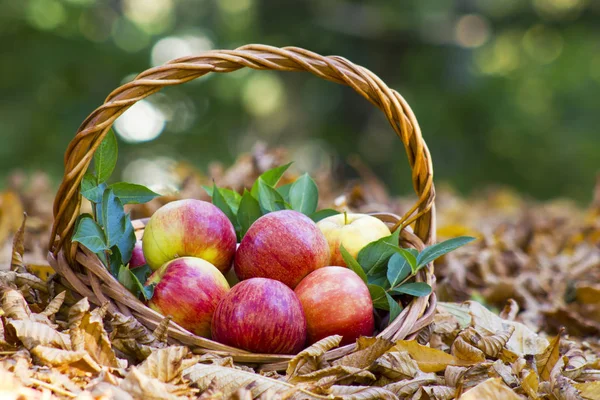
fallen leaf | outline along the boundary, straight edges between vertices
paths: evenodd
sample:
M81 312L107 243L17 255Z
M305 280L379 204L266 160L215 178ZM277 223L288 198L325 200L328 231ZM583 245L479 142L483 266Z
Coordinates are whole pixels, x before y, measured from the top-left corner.
M403 352L404 351L409 353L412 359L416 361L421 371L426 372L442 372L448 365L461 366L466 366L473 365L475 362L460 359L442 351L418 344L416 341L412 341L400 340L392 347L391 351Z
M572 348L563 356L567 359L566 364L562 373L565 376L571 379L575 379L579 377L588 363L586 357L580 349L576 348Z
M15 234L13 240L13 245L11 263L11 270L18 272L27 272L23 261L24 251L25 251L24 247L25 225L27 218L27 214L24 213L21 225Z
M519 384L517 378L513 374L511 367L505 364L501 360L497 360L497 361L493 363L493 368L496 373L501 377L505 384L511 388L516 388Z
M41 314L46 316L48 317L52 316L58 312L63 303L66 296L66 291L62 291L52 299L41 313Z
M388 352L384 354L375 361L372 367L372 369L390 379L397 380L414 378L419 372L419 365L411 358L409 353L405 351L402 352Z
M342 336L338 335L333 335L320 340L307 348L303 350L290 360L286 372L288 379L290 379L300 372L301 368L308 364L312 365L309 371L302 371L305 373L315 370L318 365L318 359L326 352L334 348L339 346Z
M585 399L592 400L600 400L600 381L591 381L593 382L578 383L574 383L574 387L580 391L580 395Z
M382 338L361 337L357 339L357 347L355 351L333 362L333 365L341 365L359 368L366 368L371 365L374 361L391 348L395 344L392 342Z
M72 368L77 368L87 372L97 372L101 371L101 367L84 351L76 351L64 350L51 347L38 345L32 349L31 354L37 357L44 365L53 366L68 366Z
M549 380L551 372L560 357L560 334L551 340L544 352L540 354L535 357L537 368L540 378L545 381Z
M392 392L384 388L364 386L337 386L335 385L331 387L331 394L344 400L397 400L398 396Z
M535 400L539 398L538 392L539 388L539 380L538 376L536 372L531 369L528 374L522 379L521 386L525 393L531 398Z
M188 357L190 354L188 347L176 346L173 346L162 349L155 349L146 360L138 366L138 371L152 378L156 378L162 382L176 384L181 382L183 370L188 368L197 363L198 357Z
M483 352L479 349L470 343L462 336L464 332L461 332L452 344L451 350L451 354L456 357L456 358L467 362L471 362L472 364L485 361L485 356Z
M354 383L363 385L373 383L376 379L374 374L363 369L339 365L337 365L317 370L307 374L297 375L287 382L292 384L301 383L312 383L317 382L325 378L332 378L331 381L342 385L346 385Z
M435 386L425 386L421 387L421 391L425 392L429 399L436 400L450 400L455 398L456 393L456 389L448 386L441 386L437 385Z
M12 289L5 289L2 298L2 308L5 317L14 320L29 320L31 317L31 312L27 303L22 294L16 290Z
M394 393L401 398L406 398L413 395L420 387L435 383L438 381L437 376L433 373L421 373L414 378L409 380L405 380L385 385L384 388Z
M148 377L139 371L133 366L119 386L123 390L130 394L136 399L163 400L174 400L185 399L185 397L181 397L174 394L172 392L177 389L175 386L164 383L157 379Z
M117 368L121 366L113 350L109 339L101 320L94 318L90 312L85 312L81 320L70 329L70 334L73 350L82 351L86 351L92 358L96 362L100 365Z
M62 349L71 349L71 342L69 336L60 332L45 324L32 321L10 320L6 326L7 331L11 331L23 344L26 348L30 350L39 345L46 346L50 346Z
M488 400L522 400L522 398L509 388L503 384L501 378L490 378L464 393L458 400L480 400L484 399Z

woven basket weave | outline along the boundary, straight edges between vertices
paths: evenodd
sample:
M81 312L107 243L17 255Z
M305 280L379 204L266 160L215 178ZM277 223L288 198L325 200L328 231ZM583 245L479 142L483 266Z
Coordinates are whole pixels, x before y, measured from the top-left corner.
M247 45L234 50L211 51L198 56L181 58L143 72L132 81L113 91L101 106L91 113L80 127L67 149L64 157L65 173L54 203L54 222L51 235L49 261L60 277L63 283L96 305L108 304L108 312L118 312L134 317L150 329L154 329L164 317L143 304L116 280L93 253L71 241L73 229L81 207L80 184L97 148L116 119L133 104L167 86L177 85L200 77L210 72L227 73L246 67L259 70L306 71L326 80L349 86L381 110L404 145L412 172L413 187L418 197L416 204L402 217L386 213L374 214L395 229L402 229L400 237L402 246L410 246L419 250L435 241L435 218L433 172L430 155L413 112L400 94L390 88L370 71L338 56L322 56L306 50L293 47L279 48L261 45ZM168 331L170 341L187 345L197 352L210 352L231 356L238 362L262 364L264 369L282 368L292 356L255 354L218 343L192 334L176 324L171 322ZM416 336L419 331L431 323L435 309L435 293L427 297L415 298L379 336L393 340ZM418 273L417 280L435 286L435 279L432 263ZM336 359L353 351L356 345L349 345L327 352L326 359ZM143 229L143 221L134 221L136 229Z

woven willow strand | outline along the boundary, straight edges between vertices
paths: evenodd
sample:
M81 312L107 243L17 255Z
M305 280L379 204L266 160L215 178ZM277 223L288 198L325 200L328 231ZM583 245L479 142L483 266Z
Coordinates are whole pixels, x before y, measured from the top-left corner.
M415 232L426 244L434 241L434 204L433 169L430 155L413 112L400 94L386 86L375 74L338 56L325 57L303 49L291 47L279 48L261 45L249 45L233 50L211 51L198 56L181 58L162 66L150 69L137 76L135 80L116 89L107 98L104 104L91 113L81 125L75 137L69 145L64 157L65 173L56 197L53 208L55 219L52 230L50 247L55 255L63 247L69 255L69 242L78 213L81 200L79 185L98 146L114 122L121 114L138 101L158 91L165 86L177 85L202 76L210 72L232 72L244 67L261 70L296 71L307 71L323 79L352 87L358 93L383 111L394 130L404 144L411 169L414 189L419 197L417 202L398 222L396 228L415 222Z

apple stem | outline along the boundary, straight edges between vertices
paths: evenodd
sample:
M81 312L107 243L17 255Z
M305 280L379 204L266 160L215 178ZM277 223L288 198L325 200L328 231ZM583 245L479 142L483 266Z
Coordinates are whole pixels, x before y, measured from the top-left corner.
M345 211L343 212L344 216L344 225L347 225L348 224L347 215L347 211Z

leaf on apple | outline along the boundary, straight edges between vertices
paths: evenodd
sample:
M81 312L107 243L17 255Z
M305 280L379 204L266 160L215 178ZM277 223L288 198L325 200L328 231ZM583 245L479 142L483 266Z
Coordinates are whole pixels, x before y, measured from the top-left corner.
M93 203L101 203L103 194L107 186L105 183L97 184L97 179L95 175L91 173L86 173L83 178L81 184L81 193L83 197L84 197Z
M235 228L236 232L240 230L240 229L236 213L232 209L222 194L222 190L218 188L213 181L212 194L212 203L222 211L227 217Z
M288 168L292 165L291 161L290 163L271 169L262 173L259 177L254 183L251 189L251 193L258 201L259 197L259 183L261 180L267 185L273 188L276 186L280 179Z
M389 306L387 298L387 293L383 287L372 284L367 284L373 303L373 307L384 310L389 311Z
M106 181L111 175L116 165L118 154L118 148L116 136L111 129L100 144L95 153L94 162L96 181L98 185Z
M344 247L343 245L340 245L340 252L347 266L359 276L363 281L363 282L367 283L367 277L364 270L358 262L354 258Z
M124 204L141 204L146 203L159 196L159 194L154 192L143 185L134 184L125 182L119 182L110 185L109 188L112 189L116 197Z
M293 183L289 191L289 201L293 210L297 211L309 216L316 212L318 201L318 189L316 184L312 178L307 174L305 173Z
M84 214L79 218L75 232L72 239L75 242L80 243L95 253L103 251L109 248L106 241L103 230L92 218L89 214Z
M388 293L386 293L387 303L388 301L389 313L389 320L388 325L392 323L397 317L401 312L403 308L400 305L397 300L396 300Z
M286 209L286 204L281 195L274 188L270 186L261 178L258 178L258 198L259 204L263 214Z
M363 267L367 275L374 275L386 268L388 261L395 251L389 244L397 245L399 238L399 230L397 230L391 235L380 239L369 244L359 251L357 259L358 263Z
M240 240L246 233L250 227L256 220L262 216L262 213L258 201L253 197L249 191L245 190L243 195L241 199L237 215L238 222L240 227L240 231L238 235L238 240Z
M475 240L474 237L465 236L461 236L456 238L450 239L440 243L435 244L426 248L418 255L417 260L417 268L420 268L440 257L458 248Z
M325 209L317 211L309 216L315 223L318 222L323 219L334 215L340 214L340 212L336 210L332 209Z
M413 282L411 283L407 283L403 285L394 288L390 290L390 293L395 295L406 294L416 297L421 297L429 295L432 291L431 286L426 283L422 282Z
M399 253L397 253L392 255L388 263L387 274L387 278L389 282L391 287L395 287L397 285L401 283L412 274L412 270L410 265L406 258Z

